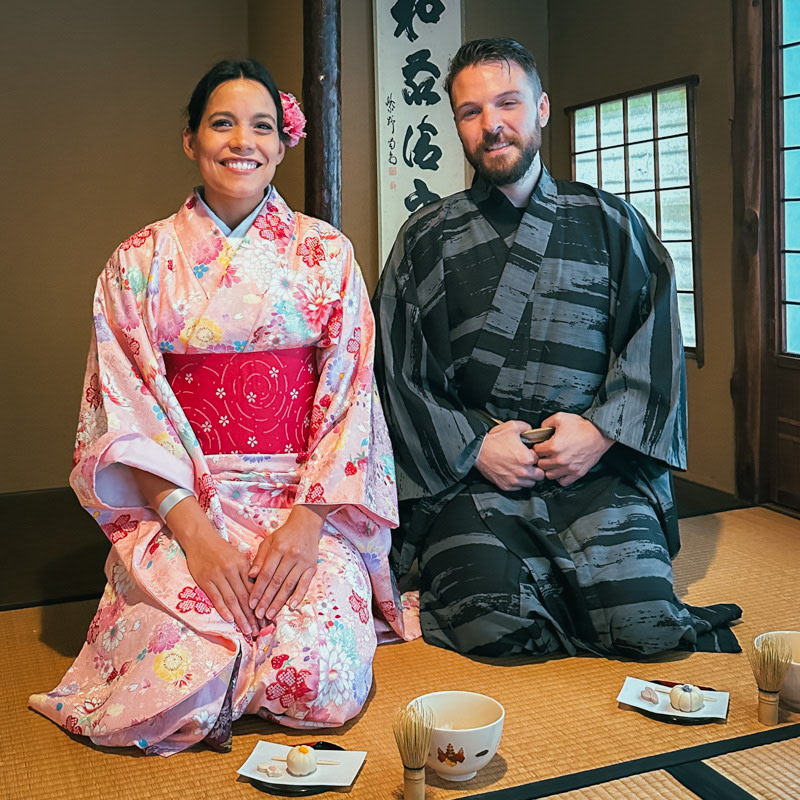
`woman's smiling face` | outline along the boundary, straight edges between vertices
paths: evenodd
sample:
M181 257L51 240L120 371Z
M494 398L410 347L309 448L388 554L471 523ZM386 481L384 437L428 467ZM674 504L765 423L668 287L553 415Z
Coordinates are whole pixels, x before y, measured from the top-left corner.
M234 228L258 205L286 151L277 127L277 109L270 94L260 82L247 79L238 79L225 82L216 87L210 96L196 132L186 128L183 133L183 144L186 154L197 163L203 180L205 201L225 223Z

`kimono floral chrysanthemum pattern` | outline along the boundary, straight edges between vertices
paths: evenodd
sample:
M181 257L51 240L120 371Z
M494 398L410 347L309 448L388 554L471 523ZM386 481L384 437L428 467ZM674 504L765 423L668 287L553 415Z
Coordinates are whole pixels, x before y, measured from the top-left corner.
M337 726L356 715L365 701L371 681L371 662L378 640L419 635L414 606L398 596L388 566L389 528L396 523L397 509L390 445L372 377L373 322L366 292L348 241L328 224L291 212L273 189L251 228L235 248L222 236L195 195L174 216L135 233L115 253L98 281L94 312L95 332L87 366L71 484L113 545L105 570L109 581L78 658L55 691L32 696L31 705L67 729L107 746L135 746L168 756L206 737L219 721L251 712L293 727ZM221 536L252 559L260 543L285 521L294 502L336 505L323 527L317 573L305 598L296 610L285 609L255 638L224 621L189 573L183 551L140 495L126 467L151 471L193 491ZM219 404L241 401L193 428L169 378L164 359L199 354L233 354L230 360L293 349L314 348L309 366L319 377L307 419L308 443L300 452L208 453L199 444L207 430L245 424L237 415L248 403L255 408L261 396L252 386L231 397L226 384L214 395ZM234 687L230 712L222 706L230 686ZM278 386L283 376L272 368L268 373ZM251 445L260 439L256 433L240 438ZM191 391L193 374L184 381Z

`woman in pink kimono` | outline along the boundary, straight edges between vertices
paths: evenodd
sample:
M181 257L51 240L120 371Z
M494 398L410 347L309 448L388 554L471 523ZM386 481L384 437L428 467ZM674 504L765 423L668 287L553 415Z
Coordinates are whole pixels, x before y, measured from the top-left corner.
M56 690L31 697L31 706L67 729L106 746L135 746L167 756L202 740L216 749L230 748L231 721L248 712L296 728L339 726L359 712L371 686L373 653L379 639L413 638L419 631L412 614L405 615L388 566L389 528L396 524L396 497L390 444L372 378L373 323L366 291L349 240L327 223L292 212L270 184L286 148L298 142L305 121L293 97L279 93L268 71L255 61L217 64L195 88L183 137L185 153L197 163L203 182L176 214L139 231L118 247L99 279L94 304L94 335L87 368L71 485L113 544L105 569L108 583L80 654Z

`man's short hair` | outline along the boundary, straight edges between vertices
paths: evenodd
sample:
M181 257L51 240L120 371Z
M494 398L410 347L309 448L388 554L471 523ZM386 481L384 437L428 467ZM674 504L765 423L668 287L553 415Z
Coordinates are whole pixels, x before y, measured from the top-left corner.
M509 62L513 61L520 66L530 79L534 90L534 96L538 99L542 91L541 81L536 65L535 59L528 49L513 39L501 37L496 38L476 39L463 44L449 62L448 71L444 82L444 86L452 102L452 85L457 74L465 68L487 62L504 63L510 67Z

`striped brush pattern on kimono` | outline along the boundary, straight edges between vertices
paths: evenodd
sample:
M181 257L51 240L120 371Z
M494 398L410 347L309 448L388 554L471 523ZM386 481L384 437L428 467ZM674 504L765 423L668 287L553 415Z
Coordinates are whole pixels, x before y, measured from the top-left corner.
M633 208L616 197L584 185L554 180L545 169L526 209L517 209L479 176L471 188L417 211L401 230L372 304L379 322L377 372L397 459L402 531L396 538L398 572L405 573L417 555L420 559L420 618L427 641L461 651L489 655L585 650L606 654L645 655L673 649L740 650L727 625L742 612L732 603L693 610L674 596L671 561L680 546L670 469L686 469L686 413L685 370L673 270L668 253ZM490 418L522 420L534 427L558 411L582 415L615 443L593 470L569 487L546 479L530 490L502 492L473 467Z

